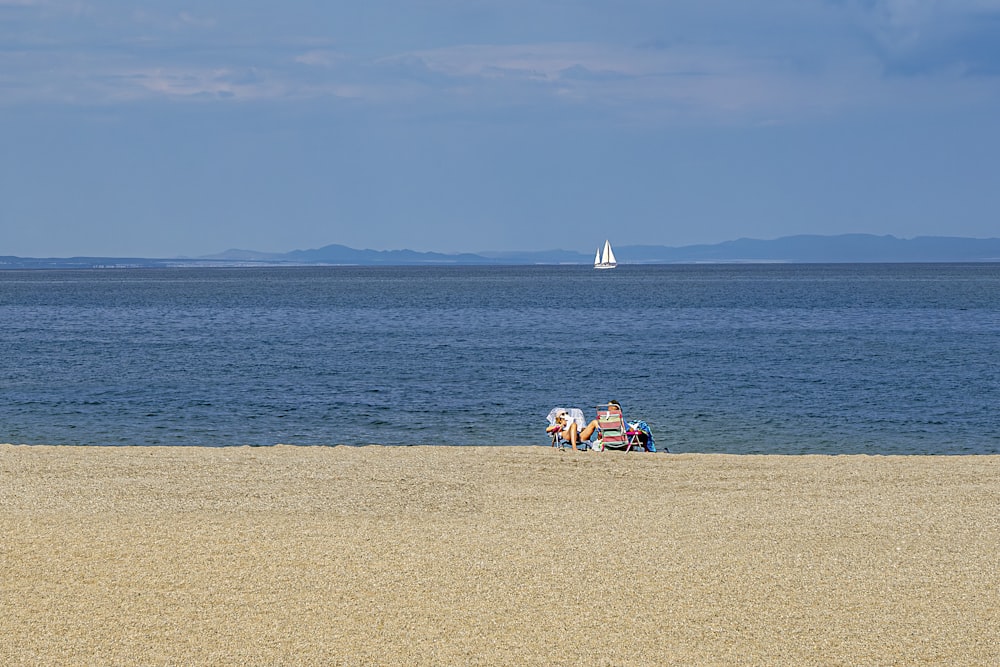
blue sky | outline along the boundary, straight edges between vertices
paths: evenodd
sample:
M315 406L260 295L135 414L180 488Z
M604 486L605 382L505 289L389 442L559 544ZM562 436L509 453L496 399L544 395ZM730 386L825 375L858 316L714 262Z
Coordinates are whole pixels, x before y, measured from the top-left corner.
M364 2L207 0L196 3L65 0L0 0L0 256L200 256L234 248L281 252L339 243L358 248L456 251L562 249L588 251L608 236L618 245L647 244L677 246L747 237L852 233L996 237L1000 231L1000 0L760 0L753 3L711 0L368 0Z

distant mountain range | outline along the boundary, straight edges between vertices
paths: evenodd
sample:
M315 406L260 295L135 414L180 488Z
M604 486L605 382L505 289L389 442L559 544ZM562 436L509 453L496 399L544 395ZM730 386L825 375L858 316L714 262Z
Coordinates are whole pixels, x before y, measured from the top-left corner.
M910 239L862 234L847 234L834 236L806 235L790 236L772 240L740 239L716 244L675 247L640 245L615 247L619 264L728 263L844 263L965 262L1000 262L1000 238L920 237ZM405 250L360 250L334 244L317 249L279 253L233 250L206 257L167 259L83 257L63 258L40 258L0 257L0 269L47 268L119 268L142 267L360 265L366 266L461 265L519 265L592 264L593 255L563 250L465 253L451 254Z

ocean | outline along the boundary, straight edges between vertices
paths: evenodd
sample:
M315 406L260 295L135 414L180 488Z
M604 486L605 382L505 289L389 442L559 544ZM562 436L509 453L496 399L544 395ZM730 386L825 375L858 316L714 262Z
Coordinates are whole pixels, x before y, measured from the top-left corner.
M209 268L0 271L0 442L78 445L365 445L545 445L545 416L554 406L579 407L592 416L596 404L619 399L628 418L647 421L659 446L674 452L873 454L1000 454L1000 264L622 265L611 272L579 266Z

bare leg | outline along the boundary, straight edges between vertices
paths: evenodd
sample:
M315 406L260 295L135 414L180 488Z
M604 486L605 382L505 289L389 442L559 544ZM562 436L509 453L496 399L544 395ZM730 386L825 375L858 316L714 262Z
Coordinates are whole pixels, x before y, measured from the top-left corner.
M569 440L573 450L577 450L577 443L579 439L577 431L577 424L573 421L567 429L562 432L564 439Z
M580 440L588 440L592 436L598 425L597 420L593 420L578 434Z

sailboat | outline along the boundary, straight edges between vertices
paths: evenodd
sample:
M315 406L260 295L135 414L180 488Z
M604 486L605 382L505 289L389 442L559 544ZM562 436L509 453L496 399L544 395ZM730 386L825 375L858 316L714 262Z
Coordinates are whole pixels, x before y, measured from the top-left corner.
M602 251L599 247L595 256L594 267L596 269L611 269L616 268L617 262L609 241L610 240L606 240Z

